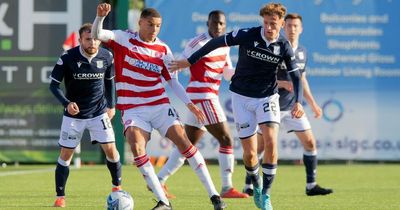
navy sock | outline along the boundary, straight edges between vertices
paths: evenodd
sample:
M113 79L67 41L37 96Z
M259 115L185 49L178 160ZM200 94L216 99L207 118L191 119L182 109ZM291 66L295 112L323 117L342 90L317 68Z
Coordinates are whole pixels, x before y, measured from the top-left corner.
M245 183L246 185L250 185L251 184L251 180L250 175L249 176L246 172Z
M305 155L304 153L303 157L303 161L305 166L307 179L307 183L312 183L316 181L316 176L317 160L317 156L315 155Z
M249 178L251 181L251 182L254 186L256 188L260 187L261 183L261 181L259 177L259 165L257 162L257 165L252 167L245 166L246 172L247 172L247 176L249 176Z
M270 194L270 189L276 173L277 165L278 164L262 164L263 172L263 186L262 193L265 194Z
M110 172L112 179L112 183L114 186L118 186L121 185L121 165L120 161L114 163L107 160L107 166Z
M65 196L65 188L66 184L69 174L69 168L68 166L64 166L58 163L57 164L57 168L56 166L55 174L56 190L57 196Z

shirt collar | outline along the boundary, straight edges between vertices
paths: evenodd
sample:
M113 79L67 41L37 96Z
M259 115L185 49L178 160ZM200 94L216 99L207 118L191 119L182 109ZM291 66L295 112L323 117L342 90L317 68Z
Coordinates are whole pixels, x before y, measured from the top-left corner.
M280 33L277 37L277 38L271 41L268 41L265 36L264 34L265 28L263 27L262 26L260 31L262 39L266 42L266 44L267 48L270 44L277 42L277 40L279 39Z

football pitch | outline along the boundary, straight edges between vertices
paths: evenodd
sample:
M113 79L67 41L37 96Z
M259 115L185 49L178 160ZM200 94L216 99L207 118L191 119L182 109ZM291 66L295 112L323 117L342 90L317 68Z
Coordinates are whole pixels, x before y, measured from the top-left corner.
M306 196L304 191L305 185L305 168L301 165L280 165L272 189L272 203L275 210L309 210L313 209L328 210L351 210L364 209L391 210L400 209L400 166L396 164L352 164L348 165L320 165L318 169L318 183L325 187L334 188L334 193L330 195L310 197ZM25 166L0 168L0 209L50 209L55 199L54 180L54 165L29 165ZM67 198L66 199L67 209L105 209L106 198L111 189L110 176L105 165L89 166L85 165L80 169L71 169L66 189ZM213 209L205 190L187 164L167 181L170 191L178 197L171 201L174 210L200 210ZM135 210L148 210L155 206L154 195L146 189L145 182L137 168L131 165L123 165L123 188L133 196L135 204ZM252 197L247 199L225 199L229 210L244 210L257 209L253 203ZM241 191L245 174L243 165L236 165L233 180L235 187ZM219 169L217 165L209 165L209 169L217 189L220 189Z

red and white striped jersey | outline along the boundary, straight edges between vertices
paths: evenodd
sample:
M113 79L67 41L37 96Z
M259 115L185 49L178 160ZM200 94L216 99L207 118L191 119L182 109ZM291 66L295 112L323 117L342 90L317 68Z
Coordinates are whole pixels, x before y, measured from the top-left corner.
M200 59L199 61L192 65L191 65L190 69L191 75L189 83L186 89L187 93L192 100L200 100L204 99L217 98L221 81L223 74L224 68L233 68L231 60L229 55L230 49L229 47L222 47L217 49L216 49ZM190 57L191 55L203 46L212 39L207 32L199 35L190 40L183 52L183 56L186 58Z
M137 32L133 32L118 30L114 30L115 39L108 42L107 45L114 51L117 99L117 108L120 110L124 110L141 106L152 106L166 103L170 103L164 87L161 76L167 81L176 76L176 73L171 75L163 61L166 60L173 60L172 52L168 46L157 38L154 43L148 43L141 40Z

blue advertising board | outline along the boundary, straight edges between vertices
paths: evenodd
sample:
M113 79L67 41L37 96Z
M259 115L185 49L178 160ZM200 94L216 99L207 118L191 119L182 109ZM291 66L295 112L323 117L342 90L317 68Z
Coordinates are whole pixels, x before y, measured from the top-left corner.
M398 123L400 102L399 96L400 82L400 58L397 34L400 23L400 1L386 0L363 0L343 1L337 0L289 1L282 1L289 13L298 13L303 16L303 31L300 41L308 50L308 62L306 68L307 75L314 97L324 112L323 119L314 119L310 108L305 104L306 111L318 143L318 152L320 159L388 160L400 160L400 123ZM225 12L227 19L227 32L239 28L258 26L262 23L258 13L265 1L225 0L193 0L189 2L182 0L146 0L146 6L158 9L163 17L163 24L159 37L168 44L176 56L180 55L189 39L200 33L207 31L206 21L211 10L219 9ZM279 153L281 159L300 159L303 149L294 134L279 133ZM237 135L233 125L232 113L228 84L225 80L220 87L220 98L230 122L233 136ZM199 146L204 156L209 158L217 156L218 143L208 134ZM164 150L151 150L154 155L167 155L171 145L165 140L151 142L153 147L163 146ZM187 113L183 104L174 96L170 94L181 115ZM241 158L240 140L235 137L235 156ZM180 73L180 81L185 85L188 80L188 71ZM231 53L233 62L237 61L237 48L233 47Z

